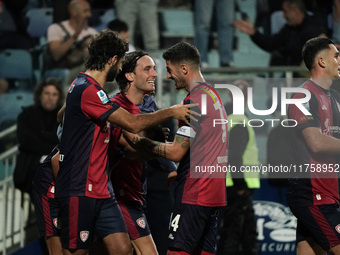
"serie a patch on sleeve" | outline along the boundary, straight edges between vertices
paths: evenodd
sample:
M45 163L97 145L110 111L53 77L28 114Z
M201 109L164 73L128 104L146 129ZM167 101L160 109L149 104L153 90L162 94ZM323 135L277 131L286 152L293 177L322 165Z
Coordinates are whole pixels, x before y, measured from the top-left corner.
M98 97L99 97L103 104L107 104L105 103L109 102L109 100L106 94L103 90L101 90L97 92Z
M179 135L193 139L195 138L196 134L196 133L193 129L192 127L187 126L183 126L181 127L177 130L176 135Z

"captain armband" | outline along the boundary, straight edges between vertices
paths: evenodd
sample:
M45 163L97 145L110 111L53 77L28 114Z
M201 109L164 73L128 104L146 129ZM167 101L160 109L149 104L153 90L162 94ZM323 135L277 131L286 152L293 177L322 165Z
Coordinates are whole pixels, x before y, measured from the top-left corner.
M176 135L178 135L193 139L195 138L196 134L196 133L193 129L192 127L187 126L183 126L181 127L177 130Z

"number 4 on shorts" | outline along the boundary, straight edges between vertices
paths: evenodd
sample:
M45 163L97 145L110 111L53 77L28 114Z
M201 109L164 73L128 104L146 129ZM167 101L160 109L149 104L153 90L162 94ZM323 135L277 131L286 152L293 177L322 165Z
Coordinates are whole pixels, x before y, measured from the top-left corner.
M173 218L175 219L172 219L173 214L172 213L170 219L170 223L169 230L172 226L174 232L176 232L177 228L179 227L178 224L181 216L182 215L178 214Z

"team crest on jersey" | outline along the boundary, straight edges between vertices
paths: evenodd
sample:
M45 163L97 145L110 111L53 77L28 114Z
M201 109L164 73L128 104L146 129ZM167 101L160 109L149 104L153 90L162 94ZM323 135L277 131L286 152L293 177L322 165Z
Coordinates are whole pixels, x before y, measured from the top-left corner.
M335 229L339 234L340 232L340 224L338 224L335 228Z
M60 226L58 226L58 218L54 218L53 221L54 226L58 229L60 229Z
M102 90L101 90L97 92L97 94L104 105L105 104L108 102L109 102L109 100L106 95L106 93Z
M81 231L80 234L80 239L83 241L81 242L86 242L89 236L89 231Z
M142 217L136 220L136 221L139 226L144 229L146 225L145 219Z

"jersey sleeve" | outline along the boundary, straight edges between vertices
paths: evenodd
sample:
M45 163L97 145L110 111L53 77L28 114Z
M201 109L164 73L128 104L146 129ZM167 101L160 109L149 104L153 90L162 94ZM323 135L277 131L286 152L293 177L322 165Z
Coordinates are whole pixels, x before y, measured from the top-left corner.
M115 111L120 107L116 104L112 104L108 98L107 94L102 90L100 90L94 86L89 86L84 92L82 96L81 103L81 108L82 110L87 116L97 120L102 121L106 119Z
M310 115L306 115L294 104L290 105L289 108L289 118L295 120L297 124L297 130L300 131L308 127L315 127L320 128L321 124L319 115L318 110L318 102L314 94L311 94L311 98L308 102L303 104L303 106L312 114ZM305 96L305 95L301 93L297 93L299 94L294 95L293 99L297 99L306 97Z

